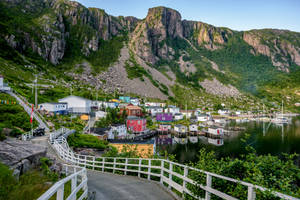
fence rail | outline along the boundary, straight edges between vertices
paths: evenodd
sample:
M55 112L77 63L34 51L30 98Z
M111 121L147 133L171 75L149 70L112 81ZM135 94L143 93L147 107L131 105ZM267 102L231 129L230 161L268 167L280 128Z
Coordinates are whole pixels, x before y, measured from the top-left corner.
M86 169L81 167L68 165L63 165L64 169L65 174L66 173L67 177L61 180L56 183L47 191L40 197L39 196L38 200L47 200L54 196L56 193L56 199L59 200L67 199L68 200L74 200L78 199L81 200L88 197L88 193L87 180L87 176ZM70 188L70 194L65 194L66 187L71 187ZM70 182L69 186L66 184Z
M53 146L60 158L68 162L88 169L97 170L104 172L121 173L125 175L134 174L140 177L146 178L149 180L155 180L160 181L161 184L169 188L172 192L183 197L187 194L197 199L203 199L210 200L212 195L225 199L238 199L214 188L213 187L213 181L219 180L228 181L228 184L233 184L241 185L247 188L247 200L254 200L256 197L256 190L265 191L270 191L266 188L242 181L205 171L185 165L162 159L131 158L109 157L101 157L97 158L93 156L82 155L74 153L69 147L65 137L60 137L54 140ZM191 175L196 173L205 177L205 183L201 184L198 183L194 180L192 180ZM290 200L296 200L297 198L274 191L272 191L272 194L277 197ZM190 189L192 187L197 187L204 191L204 195L199 197L192 193Z

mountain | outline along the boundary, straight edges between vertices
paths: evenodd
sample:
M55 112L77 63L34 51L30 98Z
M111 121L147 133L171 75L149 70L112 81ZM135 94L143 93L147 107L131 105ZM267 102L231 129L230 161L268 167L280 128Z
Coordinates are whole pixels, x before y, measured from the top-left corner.
M271 106L282 100L292 108L300 99L300 33L285 30L267 29L244 31L235 31L228 28L218 27L201 22L195 21L182 20L179 12L170 8L162 7L150 8L145 19L138 19L134 17L112 16L101 9L95 8L87 8L77 2L65 0L0 0L0 61L2 65L0 73L17 86L21 84L24 91L31 91L22 83L31 81L33 77L31 73L37 73L45 83L54 85L66 93L64 88L77 87L79 91L91 91L95 88L106 93L112 93L116 91L120 93L134 94L150 98L166 99L191 106L212 106L218 102L227 101L233 105L245 101L248 106L258 109L263 101ZM240 103L241 108L245 105Z

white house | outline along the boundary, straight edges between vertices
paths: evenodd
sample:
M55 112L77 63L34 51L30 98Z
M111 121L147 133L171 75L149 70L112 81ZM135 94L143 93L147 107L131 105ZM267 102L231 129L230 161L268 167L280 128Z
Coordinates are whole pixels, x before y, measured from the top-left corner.
M146 107L146 111L150 114L152 115L150 116L156 116L157 113L162 113L163 112L163 108L162 107L154 106L148 106L150 107Z
M4 82L4 78L1 74L0 76L0 91L10 91L10 87L6 84Z
M103 111L97 111L96 110L95 115L96 120L98 120L102 118L105 118L107 114L107 112Z
M112 125L111 128L108 133L108 139L122 139L126 138L127 134L127 130L125 124L114 124L116 125Z
M151 106L164 107L166 106L166 103L156 102L145 102L145 106Z
M183 125L175 125L174 127L174 131L178 133L186 133L187 131L187 127Z
M190 124L189 127L189 131L192 132L197 132L198 130L198 125L196 124Z
M38 110L44 111L56 113L65 114L67 111L68 107L67 103L41 103L43 104L39 104L38 108L40 109Z
M118 105L114 102L104 102L103 104L105 108L110 108L115 109L117 106Z
M81 97L70 95L72 96L69 96L59 100L60 103L66 103L68 104L68 108L69 112L81 114L84 113L89 113L91 111L92 101Z
M209 116L205 114L199 114L197 117L197 121L200 122L205 122L209 120Z
M130 98L130 103L137 106L140 105L140 102L138 98Z
M237 115L241 115L241 111L236 111L235 114Z
M230 113L229 110L218 110L218 114L223 115L228 115Z
M224 135L223 129L218 127L209 127L208 129L208 133L214 135L220 136Z
M176 120L182 120L184 117L185 116L181 113L176 113L174 116L174 120L178 121Z
M168 109L167 107L164 112L167 113L172 113L174 116L176 113L180 113L180 108L179 108L175 106L170 105L169 107L168 105Z
M185 116L187 117L185 118L191 118L193 115L195 111L193 110L183 110L179 111Z

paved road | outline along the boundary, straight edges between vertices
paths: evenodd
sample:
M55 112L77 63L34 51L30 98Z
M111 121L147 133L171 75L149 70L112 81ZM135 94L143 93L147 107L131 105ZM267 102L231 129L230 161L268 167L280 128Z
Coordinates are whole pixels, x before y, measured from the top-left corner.
M32 108L27 105L26 104L25 102L14 93L10 91L7 91L7 93L15 98L28 114L29 115L31 115L31 112ZM45 128L45 131L49 131L49 130L48 126L44 123L36 113L33 113L33 117L38 121L39 125L39 127L44 128Z
M96 200L175 200L172 196L155 182L145 180L130 176L125 176L107 173L104 173L92 171L88 171L88 184L89 192L96 191Z

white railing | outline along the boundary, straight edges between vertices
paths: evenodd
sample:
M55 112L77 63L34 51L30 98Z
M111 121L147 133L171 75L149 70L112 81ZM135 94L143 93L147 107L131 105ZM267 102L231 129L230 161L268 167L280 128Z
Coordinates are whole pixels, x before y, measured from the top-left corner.
M86 169L81 167L68 165L63 165L65 173L67 177L61 180L56 183L40 197L39 196L38 200L47 200L49 199L56 194L56 199L59 200L67 199L68 200L74 200L78 199L81 200L88 197L88 193L87 180L87 176ZM70 187L70 191L69 194L65 194L66 188L66 187ZM70 181L70 185L66 184Z
M21 135L21 139L24 141L27 141L31 139L32 137L33 139L33 135L32 131L30 131Z
M69 147L66 138L62 137L58 140L54 140L53 146L60 158L66 161L79 166L86 167L87 169L98 170L102 172L107 172L120 173L127 175L130 173L138 176L139 177L147 178L148 180L155 179L163 185L168 187L171 192L177 191L183 198L187 194L197 199L203 198L209 200L213 194L214 195L224 199L238 199L223 192L213 188L213 181L220 180L224 181L224 184L232 184L241 185L247 188L247 200L254 200L256 197L256 190L265 191L270 191L269 189L249 183L202 170L163 159L130 158L102 157L97 158L93 156L80 155L73 152ZM297 198L274 191L270 192L275 196L284 199L293 200L297 200ZM195 173L199 176L203 176L206 180L204 184L199 184L191 178ZM190 191L190 187L196 187L204 191L203 197L197 196Z

